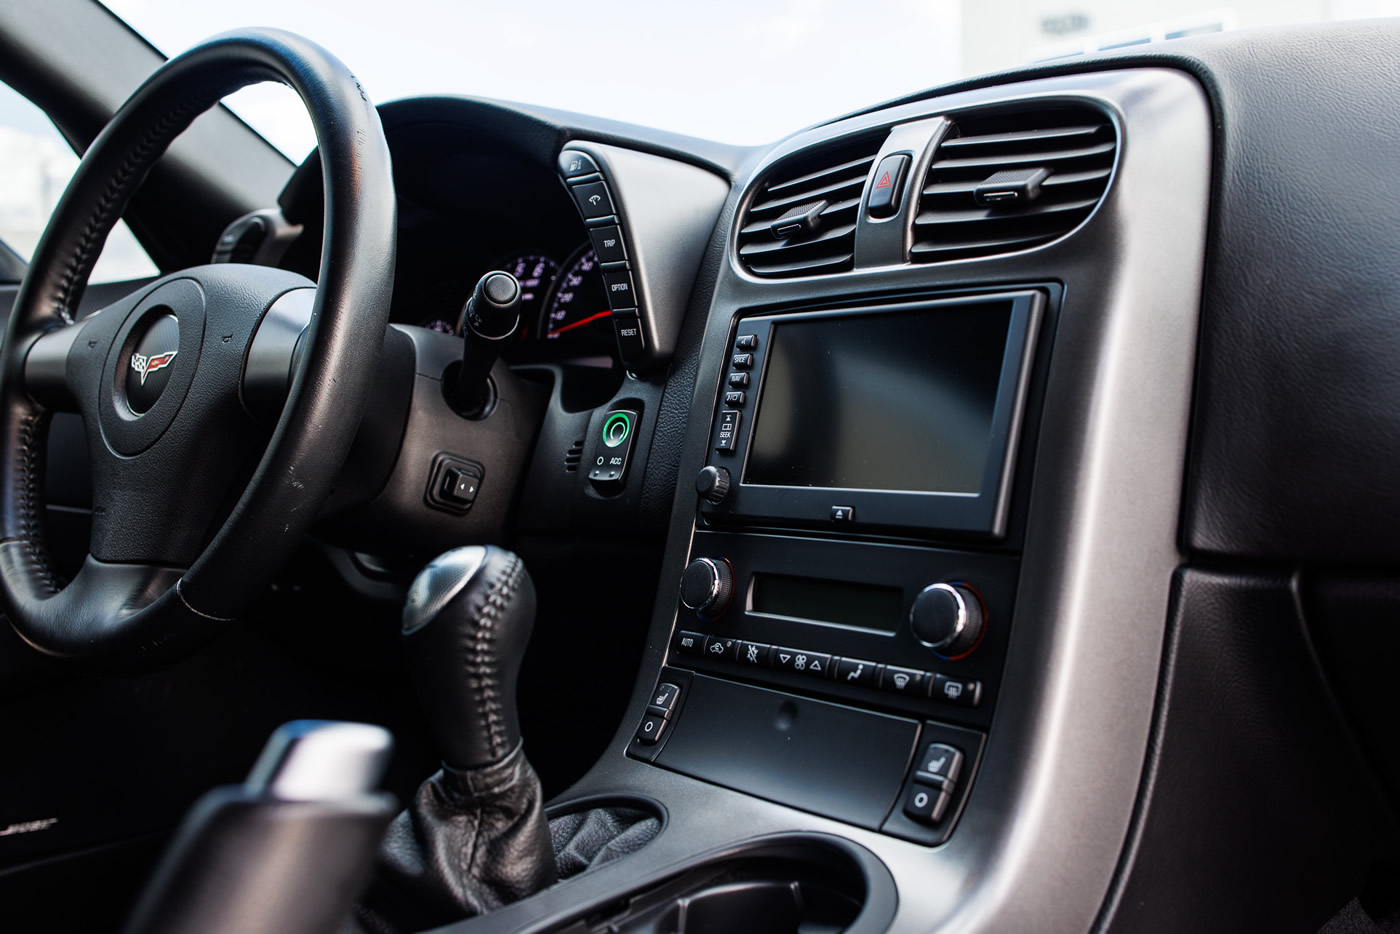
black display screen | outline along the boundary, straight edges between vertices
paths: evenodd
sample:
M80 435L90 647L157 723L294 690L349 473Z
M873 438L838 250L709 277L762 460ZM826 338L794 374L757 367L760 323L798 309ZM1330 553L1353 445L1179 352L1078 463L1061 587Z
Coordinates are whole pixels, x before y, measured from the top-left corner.
M1012 314L1011 301L934 307L906 312L816 317L773 324L768 359L744 480L748 484L854 489L974 494L982 492L990 435Z
M900 588L776 574L754 573L751 597L753 612L856 627L893 633L900 626L903 596Z

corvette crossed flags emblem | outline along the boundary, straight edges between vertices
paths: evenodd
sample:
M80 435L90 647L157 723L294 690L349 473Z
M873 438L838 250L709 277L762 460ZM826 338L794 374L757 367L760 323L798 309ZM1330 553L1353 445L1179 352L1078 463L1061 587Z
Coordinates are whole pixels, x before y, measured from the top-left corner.
M169 351L163 353L152 355L148 357L140 354L133 354L131 360L131 368L140 374L140 383L144 386L147 376L169 366L179 351Z

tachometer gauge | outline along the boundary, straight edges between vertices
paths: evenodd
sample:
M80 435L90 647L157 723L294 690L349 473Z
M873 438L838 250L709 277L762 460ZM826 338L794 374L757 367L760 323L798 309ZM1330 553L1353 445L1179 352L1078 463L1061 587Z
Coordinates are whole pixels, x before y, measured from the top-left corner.
M571 338L587 336L610 340L611 332L608 328L610 313L606 292L596 253L590 245L584 244L568 258L558 278L554 289L539 320L538 335L540 339L552 340L567 336Z
M504 270L514 276L521 285L521 320L527 323L527 327L533 327L540 314L544 299L558 274L560 268L558 263L550 257L542 254L526 254L507 257L491 268ZM458 332L462 332L462 321L458 321Z

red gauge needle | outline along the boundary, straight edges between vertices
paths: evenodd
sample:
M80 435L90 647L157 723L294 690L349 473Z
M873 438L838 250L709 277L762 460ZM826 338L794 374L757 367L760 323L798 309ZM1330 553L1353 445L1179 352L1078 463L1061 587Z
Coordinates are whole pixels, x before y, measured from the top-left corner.
M603 311L592 315L586 318L553 330L547 332L546 338L551 338L570 330L581 327L601 318L610 317L611 311Z

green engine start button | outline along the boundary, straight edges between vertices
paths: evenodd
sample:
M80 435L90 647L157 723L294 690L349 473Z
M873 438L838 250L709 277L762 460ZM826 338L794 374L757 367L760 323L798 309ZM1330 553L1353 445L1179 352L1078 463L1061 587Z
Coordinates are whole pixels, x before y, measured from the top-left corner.
M602 431L604 444L608 447L614 448L623 444L629 436L632 427L630 413L624 412L614 412L606 418Z

